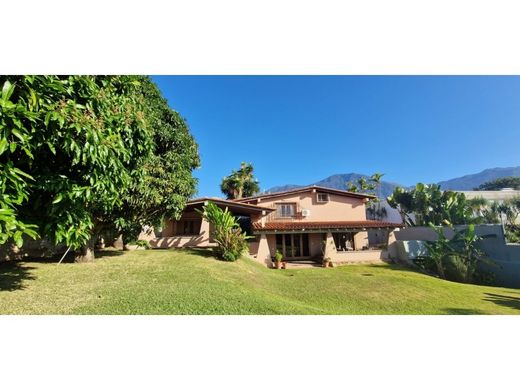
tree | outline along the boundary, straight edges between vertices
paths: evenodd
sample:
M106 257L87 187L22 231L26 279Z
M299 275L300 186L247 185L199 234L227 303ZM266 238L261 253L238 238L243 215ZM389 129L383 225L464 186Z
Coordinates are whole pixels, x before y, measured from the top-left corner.
M113 218L125 203L131 209L129 221L133 220L143 209L132 202L145 184L152 187L150 183L156 160L154 154L163 146L156 143L173 129L162 106L155 111L147 100L152 92L147 78L132 76L2 76L0 82L6 92L2 97L0 149L4 148L10 152L1 156L2 170L7 173L6 167L22 176L15 200L21 199L13 213L20 226L16 231L20 231L29 224L36 225L39 235L58 244L65 244L79 251L76 260L92 260L94 240L103 229L113 224ZM161 158L172 160L156 169L186 166L186 160L194 156L195 143L181 142L190 136L185 129L171 137L163 148L170 148L174 143L178 148L171 153L177 153L185 146L191 147L191 152L182 154L177 159L164 152ZM173 207L178 209L190 188L184 188L176 199L172 193L166 196L175 200ZM13 193L2 190L2 197L13 198ZM177 170L180 176L186 175L188 170ZM146 220L153 220L146 209ZM186 187L193 186L193 181L187 181ZM145 162L150 162L150 167L143 167ZM161 199L158 203L164 204L167 200ZM163 179L157 174L154 179Z
M252 165L253 164L242 162L239 170L233 170L229 176L224 177L221 183L221 191L226 195L227 199L239 199L239 198L251 196L260 191L259 182L254 177L253 173L254 169Z
M208 202L203 208L203 210L197 210L202 217L211 224L213 228L210 234L213 240L217 243L216 254L218 258L228 261L237 261L248 247L247 240L249 237L241 229L239 224L236 219L226 207L225 211L212 202Z
M23 237L27 235L33 238L37 237L37 226L33 224L27 224L20 220L18 210L28 199L29 193L29 185L34 182L34 178L17 166L16 161L20 159L33 159L31 140L31 134L26 127L26 123L21 123L24 117L30 126L36 119L33 111L37 102L31 98L27 105L18 105L12 102L12 97L15 92L15 85L0 76L0 85L2 89L0 99L0 246L12 239L20 247L23 242Z
M473 210L466 200L464 194L451 191L441 191L439 185L434 184L426 185L419 183L411 190L406 190L400 187L395 188L393 194L387 198L388 202L391 207L396 208L401 215L404 223L410 226L425 226L431 223L436 226L454 224L452 225L473 223Z
M384 174L376 172L367 178L361 177L357 179L357 183L349 182L346 183L346 190L352 192L359 192L371 194L376 196L375 198L370 200L367 205L367 217L370 219L381 220L388 215L386 208L381 206L380 192L381 184L381 180Z
M493 180L482 184L473 190L479 191L490 190L500 190L504 188L512 188L516 190L520 190L520 177L510 176L512 177L504 177Z
M475 197L477 198L468 199L467 201L469 206L472 210L474 218L474 223L485 224L495 224L500 223L500 206L497 202L489 201L481 197Z
M140 77L140 87L135 91L144 97L143 114L152 133L153 143L152 155L142 156L138 164L141 168L142 180L133 180L123 197L123 201L113 214L110 220L115 222L115 230L123 234L124 243L136 240L143 226L161 226L165 219L179 219L187 200L195 194L197 181L192 175L192 171L200 165L198 147L191 134L185 121L176 111L172 110L154 83L147 77Z

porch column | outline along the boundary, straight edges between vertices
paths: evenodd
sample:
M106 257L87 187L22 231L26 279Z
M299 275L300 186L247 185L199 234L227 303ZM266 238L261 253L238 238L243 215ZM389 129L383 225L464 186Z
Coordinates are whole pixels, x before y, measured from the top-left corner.
M272 264L271 255L270 251L266 234L261 234L256 258L257 261L262 263L268 266L269 268Z
M394 260L398 258L397 247L396 241L397 241L396 237L395 232L400 230L398 227L397 229L389 231L388 236L387 246L388 254L389 259Z
M336 252L336 248L333 237L331 232L327 232L326 240L325 245L324 252L323 254L324 258L328 258L332 260L335 256Z
M203 218L202 217L200 231L199 233L202 239L201 241L206 244L209 243L210 238L209 233L210 235L210 225L208 221Z
M366 231L361 231L359 232L354 234L354 249L357 250L362 250L362 248L366 246L368 247L368 232Z

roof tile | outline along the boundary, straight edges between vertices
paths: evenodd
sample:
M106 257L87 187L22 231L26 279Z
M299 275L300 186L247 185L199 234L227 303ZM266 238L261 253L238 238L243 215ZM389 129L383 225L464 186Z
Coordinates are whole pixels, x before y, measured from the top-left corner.
M370 220L366 220L364 221L305 221L283 222L266 222L263 228L260 222L253 223L253 230L258 231L285 230L306 230L329 229L354 228L378 228L403 227L403 224Z

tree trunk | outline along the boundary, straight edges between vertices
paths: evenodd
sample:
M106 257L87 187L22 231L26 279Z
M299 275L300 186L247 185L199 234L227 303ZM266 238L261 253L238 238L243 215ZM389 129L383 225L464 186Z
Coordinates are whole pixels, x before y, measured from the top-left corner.
M94 260L95 258L94 252L95 246L95 242L92 238L86 245L82 247L77 251L76 250L76 255L74 261L77 263L86 262L90 262Z

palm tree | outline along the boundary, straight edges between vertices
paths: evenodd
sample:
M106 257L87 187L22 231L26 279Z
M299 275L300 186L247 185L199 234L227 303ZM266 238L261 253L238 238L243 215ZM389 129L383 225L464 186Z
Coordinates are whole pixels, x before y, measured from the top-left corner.
M239 170L237 171L233 170L229 176L224 177L221 183L221 191L226 195L228 199L239 199L239 198L251 196L260 191L259 181L254 178L253 171L254 171L253 164L242 162Z

